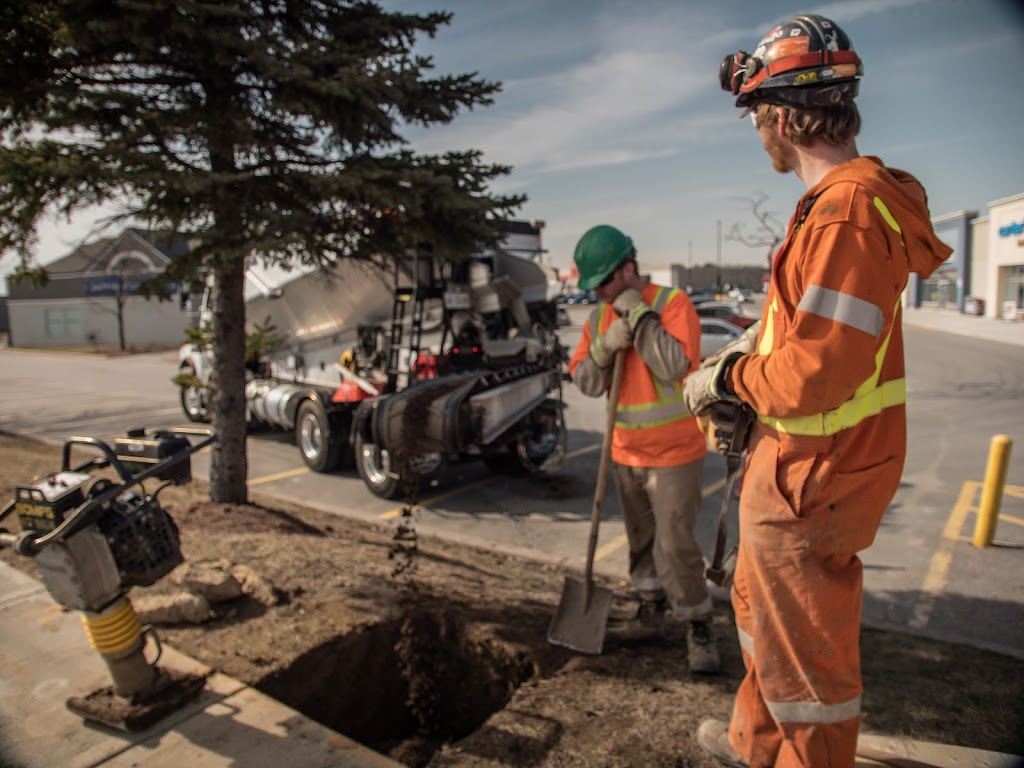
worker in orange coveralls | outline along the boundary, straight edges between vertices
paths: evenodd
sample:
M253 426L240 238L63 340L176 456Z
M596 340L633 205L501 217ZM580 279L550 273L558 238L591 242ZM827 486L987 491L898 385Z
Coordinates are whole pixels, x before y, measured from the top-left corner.
M616 352L626 354L611 446L614 475L628 538L630 577L640 599L636 616L608 623L607 637L625 642L642 642L662 636L669 612L673 621L687 624L687 657L691 671L705 674L718 672L720 661L711 626L712 603L704 578L704 559L693 535L702 500L701 485L706 446L704 436L683 403L682 378L697 368L700 357L700 323L689 297L679 289L656 285L639 274L633 240L613 226L598 225L585 232L575 250L574 261L579 271L579 288L594 290L601 301L584 326L581 340L568 366L574 381L584 395L598 397L609 391Z
M862 599L862 565L856 553L870 545L901 478L906 449L904 357L900 300L911 271L928 277L951 252L933 233L924 189L916 179L856 150L860 119L854 101L863 67L846 34L831 20L814 14L788 17L770 31L751 54L740 52L725 58L720 69L721 84L750 116L776 171L796 173L807 186L773 261L772 278L756 342L734 350L688 377L683 389L689 409L700 417L716 402L745 402L757 415L749 440L740 507L740 547L731 597L747 673L737 693L730 723L706 719L697 731L697 743L726 766L854 767L862 693L859 647Z

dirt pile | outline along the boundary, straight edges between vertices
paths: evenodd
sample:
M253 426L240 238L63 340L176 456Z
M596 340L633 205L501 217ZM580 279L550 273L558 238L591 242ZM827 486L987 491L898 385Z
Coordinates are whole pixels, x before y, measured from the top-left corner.
M164 490L159 499L178 524L187 561L224 561L245 566L272 583L280 601L270 606L247 595L213 605L214 617L202 625L177 624L158 627L162 641L222 672L254 685L321 722L411 766L439 768L603 768L678 768L714 765L691 740L698 723L707 716L728 717L743 668L729 605L717 604L714 626L723 658L722 675L693 676L687 668L683 628L673 629L663 641L643 648L610 647L599 657L579 656L546 643L545 632L560 596L564 575L552 566L415 535L415 512L377 527L258 499L251 505L215 505L205 499L202 484ZM864 731L1024 754L1024 662L970 648L866 629L863 633ZM0 435L0 495L9 500L13 486L57 469L61 449ZM169 578L134 594L159 594L180 588ZM34 563L4 550L0 558L31 573ZM624 584L605 584L616 591L615 612L627 610Z

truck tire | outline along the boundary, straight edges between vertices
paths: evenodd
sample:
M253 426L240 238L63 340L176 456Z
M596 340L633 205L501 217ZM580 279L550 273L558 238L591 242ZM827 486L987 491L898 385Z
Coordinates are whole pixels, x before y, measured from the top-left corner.
M339 437L331 428L330 420L324 409L319 403L307 399L302 402L297 412L295 428L295 438L304 462L311 469L319 473L331 472L339 466L341 455L341 445Z
M398 499L403 494L399 478L391 474L391 467L387 451L382 451L357 431L355 438L354 449L354 458L358 474L372 493L380 498L392 500Z
M209 421L203 400L204 400L202 389L196 386L180 386L179 391L179 398L182 409L187 419L192 422L200 423ZM179 375L195 377L195 371L191 365L183 365L179 371Z

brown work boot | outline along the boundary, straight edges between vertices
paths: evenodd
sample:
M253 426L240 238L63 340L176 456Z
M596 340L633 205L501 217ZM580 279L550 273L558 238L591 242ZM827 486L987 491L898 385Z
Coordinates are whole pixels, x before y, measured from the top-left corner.
M666 612L666 604L664 600L659 601L641 600L636 612L633 616L627 619L609 620L606 630L606 637L622 642L640 642L652 640L662 637L664 632Z
M711 626L710 619L700 621L691 621L688 626L687 635L688 662L691 672L705 674L717 673L720 668L720 660Z
M728 724L716 719L710 719L702 722L696 734L696 740L699 746L721 763L730 768L749 768L733 747L729 738L728 729Z

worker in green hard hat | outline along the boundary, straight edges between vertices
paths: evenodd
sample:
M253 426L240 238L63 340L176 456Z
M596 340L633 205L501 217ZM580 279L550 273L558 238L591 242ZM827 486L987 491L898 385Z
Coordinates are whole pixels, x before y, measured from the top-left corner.
M691 301L681 289L655 285L639 273L633 240L614 227L601 224L587 231L580 239L573 256L579 273L579 288L594 290L601 301L584 325L581 341L568 365L574 381L583 394L597 398L609 392L616 353L625 354L611 449L615 481L627 531L631 580L640 601L633 617L609 622L607 638L625 642L650 640L662 636L667 619L687 624L687 657L693 672L713 673L719 670L719 657L711 626L712 602L705 583L703 556L693 534L702 499L701 484L706 443L682 397L683 378L698 367L700 360L700 322Z

